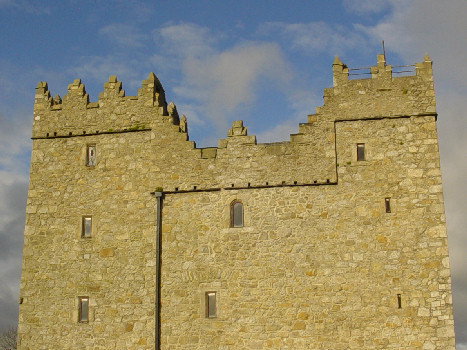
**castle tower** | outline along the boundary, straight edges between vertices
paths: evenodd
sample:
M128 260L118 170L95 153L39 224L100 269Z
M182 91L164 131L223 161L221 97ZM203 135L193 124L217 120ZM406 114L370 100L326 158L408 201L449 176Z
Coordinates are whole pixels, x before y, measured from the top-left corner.
M46 82L37 84L33 116L32 149L21 280L18 349L424 349L455 350L448 251L438 148L432 66L429 57L411 67L413 75L399 76L380 54L376 66L369 68L367 79L352 79L352 70L336 58L332 66L333 87L324 90L324 102L286 142L258 144L242 121L236 121L216 148L197 148L188 138L186 117L179 116L174 103L167 103L163 87L153 72L143 82L137 96L127 96L116 76L110 77L96 103L90 102L83 83L78 79L69 85L67 95L52 98Z

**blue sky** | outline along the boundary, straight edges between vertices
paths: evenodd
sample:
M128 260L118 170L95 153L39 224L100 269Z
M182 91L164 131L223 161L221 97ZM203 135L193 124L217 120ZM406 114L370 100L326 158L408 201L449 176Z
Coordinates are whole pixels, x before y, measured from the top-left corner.
M26 196L34 88L38 81L47 81L52 94L64 95L68 84L81 77L91 100L95 101L109 75L117 75L128 95L136 95L142 81L152 70L160 78L167 96L188 119L190 138L200 146L215 146L218 138L224 138L232 120L243 119L250 134L256 134L259 142L286 140L322 102L322 89L332 85L331 65L335 54L351 68L375 66L376 55L382 51L381 40L385 40L387 63L393 65L411 64L422 61L427 52L434 62L439 134L454 293L454 306L458 349L467 349L467 276L464 272L467 265L466 205L463 195L467 190L464 178L467 167L467 118L463 116L467 110L467 69L463 66L467 60L467 26L464 19L467 8L466 0L437 1L433 0L402 1L358 0L324 1L131 1L53 1L0 0L0 212L0 329L16 323L22 237Z

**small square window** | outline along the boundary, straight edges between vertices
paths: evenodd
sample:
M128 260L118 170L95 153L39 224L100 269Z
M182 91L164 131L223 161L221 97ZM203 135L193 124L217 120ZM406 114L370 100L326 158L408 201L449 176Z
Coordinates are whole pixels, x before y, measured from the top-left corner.
M80 297L78 298L79 304L79 312L78 321L84 323L90 322L89 321L89 297Z
M363 143L358 143L357 146L357 161L364 161L365 159L365 144Z
M87 146L86 155L86 165L89 167L94 167L96 163L96 145L89 145Z
M92 217L90 216L83 216L82 219L82 237L85 238L90 238L92 235Z
M385 212L387 213L391 213L391 207L390 198L388 197L386 198L385 199Z
M206 314L206 318L215 318L217 317L216 292L206 292L205 294Z

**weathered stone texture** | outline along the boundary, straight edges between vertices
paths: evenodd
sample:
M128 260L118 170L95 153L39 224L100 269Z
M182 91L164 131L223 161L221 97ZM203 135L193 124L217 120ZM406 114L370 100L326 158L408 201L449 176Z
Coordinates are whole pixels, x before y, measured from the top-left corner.
M34 113L33 142L24 244L18 349L155 349L156 223L154 189L160 185L164 190L162 217L161 349L455 349L449 262L436 129L436 119L430 59L416 65L416 75L394 78L380 55L377 66L371 68L371 79L348 80L346 67L337 59L333 65L335 87L325 90L323 104L287 143L257 144L241 122L236 122L216 148L199 149L188 139L185 117L179 117L174 103L167 104L161 84L151 73L136 97L126 97L116 77L110 77L96 103L90 103L80 80L73 81L65 98L51 98L46 83L38 83ZM244 204L244 227L230 228L230 204L236 199ZM205 293L211 290L217 292L217 318L205 318ZM78 298L82 295L90 298L90 322L78 323ZM92 216L92 238L81 238L81 217ZM86 167L86 145L96 145L96 166ZM356 144L365 144L365 160L357 161ZM386 213L385 198L390 198L391 212Z

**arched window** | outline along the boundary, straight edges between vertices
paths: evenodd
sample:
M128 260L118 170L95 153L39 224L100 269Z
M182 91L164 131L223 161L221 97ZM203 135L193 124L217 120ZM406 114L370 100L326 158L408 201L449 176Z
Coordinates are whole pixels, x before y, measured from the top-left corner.
M231 203L230 210L230 227L243 227L243 203L237 200L235 200Z

